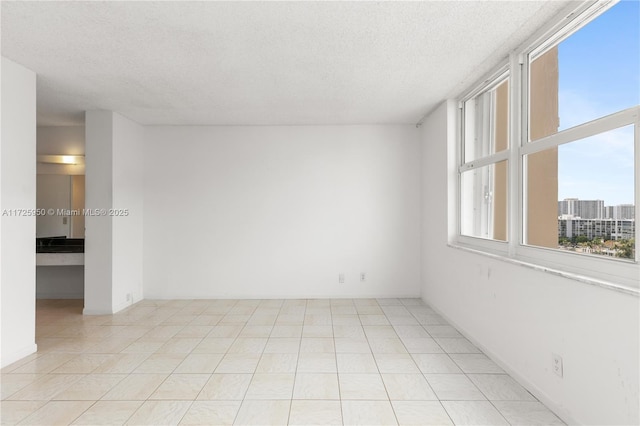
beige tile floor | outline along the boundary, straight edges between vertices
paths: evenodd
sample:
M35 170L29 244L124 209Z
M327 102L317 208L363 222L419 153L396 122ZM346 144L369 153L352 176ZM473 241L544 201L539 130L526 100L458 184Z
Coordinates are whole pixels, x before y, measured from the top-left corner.
M554 425L563 423L541 403L419 299L338 299L334 300L195 300L143 301L120 313L109 316L82 316L82 300L40 300L37 304L37 353L1 370L1 424L148 425L287 425L507 425Z

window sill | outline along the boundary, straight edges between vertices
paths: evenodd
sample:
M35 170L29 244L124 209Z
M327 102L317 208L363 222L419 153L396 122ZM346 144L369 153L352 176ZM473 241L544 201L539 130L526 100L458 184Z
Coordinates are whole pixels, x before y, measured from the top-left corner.
M595 286L639 297L640 295L640 289L627 286L599 279L561 270L554 268L532 263L509 257L500 254L496 254L470 247L458 244L448 243L448 247L484 256L512 264L543 272Z

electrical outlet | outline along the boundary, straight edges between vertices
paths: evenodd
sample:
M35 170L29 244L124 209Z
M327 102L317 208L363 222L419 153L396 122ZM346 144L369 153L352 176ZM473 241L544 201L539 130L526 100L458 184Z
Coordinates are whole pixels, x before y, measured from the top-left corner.
M339 276L339 283L344 283L345 281L345 275L344 273L340 273Z
M563 376L563 360L561 356L556 354L552 354L552 366L554 373L558 376L562 378Z
M127 293L126 296L126 301L130 302L131 300L131 293Z
M361 274L360 272L360 281L364 282L365 280L366 282L366 273L362 272Z

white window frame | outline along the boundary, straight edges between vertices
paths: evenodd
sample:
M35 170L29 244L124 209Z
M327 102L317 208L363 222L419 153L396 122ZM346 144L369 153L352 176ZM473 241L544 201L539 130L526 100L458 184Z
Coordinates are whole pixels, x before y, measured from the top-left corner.
M635 259L630 261L602 256L563 252L557 249L525 245L526 183L525 156L601 133L630 125L634 126L635 184L635 218L640 218L640 105L560 131L555 134L530 142L528 121L529 58L534 57L557 45L615 4L616 2L587 3L573 10L567 9L556 22L552 22L510 54L508 60L502 63L459 98L457 121L457 167L456 234L452 241L452 245L474 250L506 260L592 284L640 295L640 246L639 242L640 231L637 225L635 230L636 252ZM508 159L508 237L506 242L462 235L461 230L462 201L461 176L464 171L498 162ZM509 144L507 150L464 163L464 147L463 108L464 102L491 88L504 73L508 73L509 83Z
M497 70L483 80L482 84L478 85L461 99L458 105L458 113L460 125L460 147L458 159L458 182L457 186L458 190L458 225L457 229L460 240L472 245L479 245L496 253L506 253L508 249L506 245L507 242L498 240L466 235L462 235L462 181L461 177L463 173L484 167L497 164L505 160L511 169L510 162L511 139L510 134L507 149L496 153L489 154L484 156L476 154L473 160L465 161L465 139L464 106L466 102L494 89L500 85L506 80L508 80L509 102L511 102L511 91L512 77L506 60ZM487 134L487 129L482 127L482 132L487 139L492 140L491 135ZM507 235L509 235L510 223L508 214L507 217ZM507 195L509 198L509 179L507 179Z

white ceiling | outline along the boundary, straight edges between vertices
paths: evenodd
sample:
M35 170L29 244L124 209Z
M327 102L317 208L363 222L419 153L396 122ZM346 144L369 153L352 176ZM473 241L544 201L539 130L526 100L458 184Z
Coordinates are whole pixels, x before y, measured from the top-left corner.
M142 124L216 125L414 123L446 97L455 95L498 61L568 3L563 1L517 1L339 2L2 2L2 55L38 73L38 125L82 125L84 109L111 109Z

